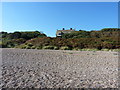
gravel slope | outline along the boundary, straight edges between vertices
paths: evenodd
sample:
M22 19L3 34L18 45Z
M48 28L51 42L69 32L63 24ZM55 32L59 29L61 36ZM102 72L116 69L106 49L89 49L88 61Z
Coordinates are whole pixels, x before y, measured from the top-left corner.
M95 51L97 52L91 51L75 51L45 50L35 50L9 49L2 49L2 79L3 81L1 85L5 88L17 88L15 87L23 88L28 87L43 88L47 87L48 88L57 88L59 87L64 88L71 87L78 88L76 87L83 88L109 88L107 87L113 88L117 88L118 84L117 82L118 76L118 54L117 52L103 51Z

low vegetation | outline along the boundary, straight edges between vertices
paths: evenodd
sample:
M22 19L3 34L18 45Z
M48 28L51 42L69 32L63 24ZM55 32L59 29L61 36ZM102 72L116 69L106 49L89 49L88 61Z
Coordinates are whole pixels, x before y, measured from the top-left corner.
M13 48L24 43L28 40L33 39L39 37L46 37L46 35L38 31L32 31L34 32L30 31L32 32L18 32L10 33L4 32L0 32L0 47L5 48Z
M81 30L73 32L74 33L63 34L61 38L56 37L54 38L48 37L44 34L40 32L36 31L32 32L15 32L13 33L1 32L1 38L0 46L3 48L13 48L30 49L45 49L62 50L74 50L91 51L91 50L94 51L101 50L105 51L114 50L119 51L120 47L120 41L119 37L120 29L114 28L106 28L99 31L89 31Z

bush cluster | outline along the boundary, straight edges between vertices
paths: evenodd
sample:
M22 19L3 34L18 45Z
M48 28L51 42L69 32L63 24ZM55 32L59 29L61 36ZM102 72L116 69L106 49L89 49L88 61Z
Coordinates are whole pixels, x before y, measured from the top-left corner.
M85 31L83 30L75 31L71 33L62 34L62 38L67 38L65 39L72 38L97 38L110 37L119 37L120 33L119 35L120 31L120 29L116 28L105 28L99 31L91 30L93 31Z
M46 37L44 38L36 38L32 40L27 41L26 43L32 43L33 46L37 47L41 47L41 49L53 49L68 50L75 50L90 49L98 50L105 49L116 49L120 48L120 42L117 41L117 39L113 38L110 37L106 39L107 38L96 38L98 39L94 38L85 38L75 39L71 39L55 38Z
M2 32L0 40L2 40L2 42L0 42L0 46L4 48L12 48L17 47L15 48L30 49L46 49L63 50L87 50L85 51L95 50L93 51L100 50L106 51L110 49L116 50L114 49L120 49L120 39L118 35L119 35L120 31L120 29L113 28L109 28L107 29L103 29L100 31L83 31L83 30L72 32L74 33L63 34L61 38L55 37L56 38L46 37L46 35L42 34L39 32L19 32L20 36L19 37L18 32L13 33L12 38L11 36L9 33L3 32ZM8 36L10 35L10 37ZM23 34L20 34L21 33Z
M38 31L33 31L29 32L18 32L10 33L4 32L0 32L0 47L5 48L13 48L24 43L28 40L38 37L46 37L46 35Z

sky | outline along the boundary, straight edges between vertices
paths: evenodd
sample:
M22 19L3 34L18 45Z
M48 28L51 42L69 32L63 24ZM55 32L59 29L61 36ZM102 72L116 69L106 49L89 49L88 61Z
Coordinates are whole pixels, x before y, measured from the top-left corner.
M84 30L88 31L93 30L99 30L105 28L118 28L118 3L116 2L3 2L2 5L2 30L5 31L9 32L20 31L41 31L47 35L48 36L54 37L57 29L59 29L66 28L64 29L74 28L77 30Z

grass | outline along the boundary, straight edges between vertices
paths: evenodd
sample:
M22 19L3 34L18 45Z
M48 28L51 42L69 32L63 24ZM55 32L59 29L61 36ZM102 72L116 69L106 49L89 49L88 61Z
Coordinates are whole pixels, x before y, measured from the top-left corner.
M80 51L94 51L92 52L101 51L111 51L120 52L120 49L103 49L99 50L94 48L92 49L87 48L81 49L76 48L72 49L67 46L58 47L56 46L35 46L30 43L25 43L27 44L23 44L15 46L15 48L28 49L45 49L58 50L69 50L73 51L71 50ZM71 52L70 54L72 54ZM0 41L0 43L1 43L1 42ZM14 47L13 46L13 48L14 48Z
M111 49L111 51L113 51L120 52L120 49Z
M63 46L59 49L62 50L72 50L67 46Z
M80 49L80 51L100 51L97 49Z
M55 46L43 46L42 50L43 49L49 49L54 50L58 50L59 48Z
M111 49L101 49L101 51L109 51Z

